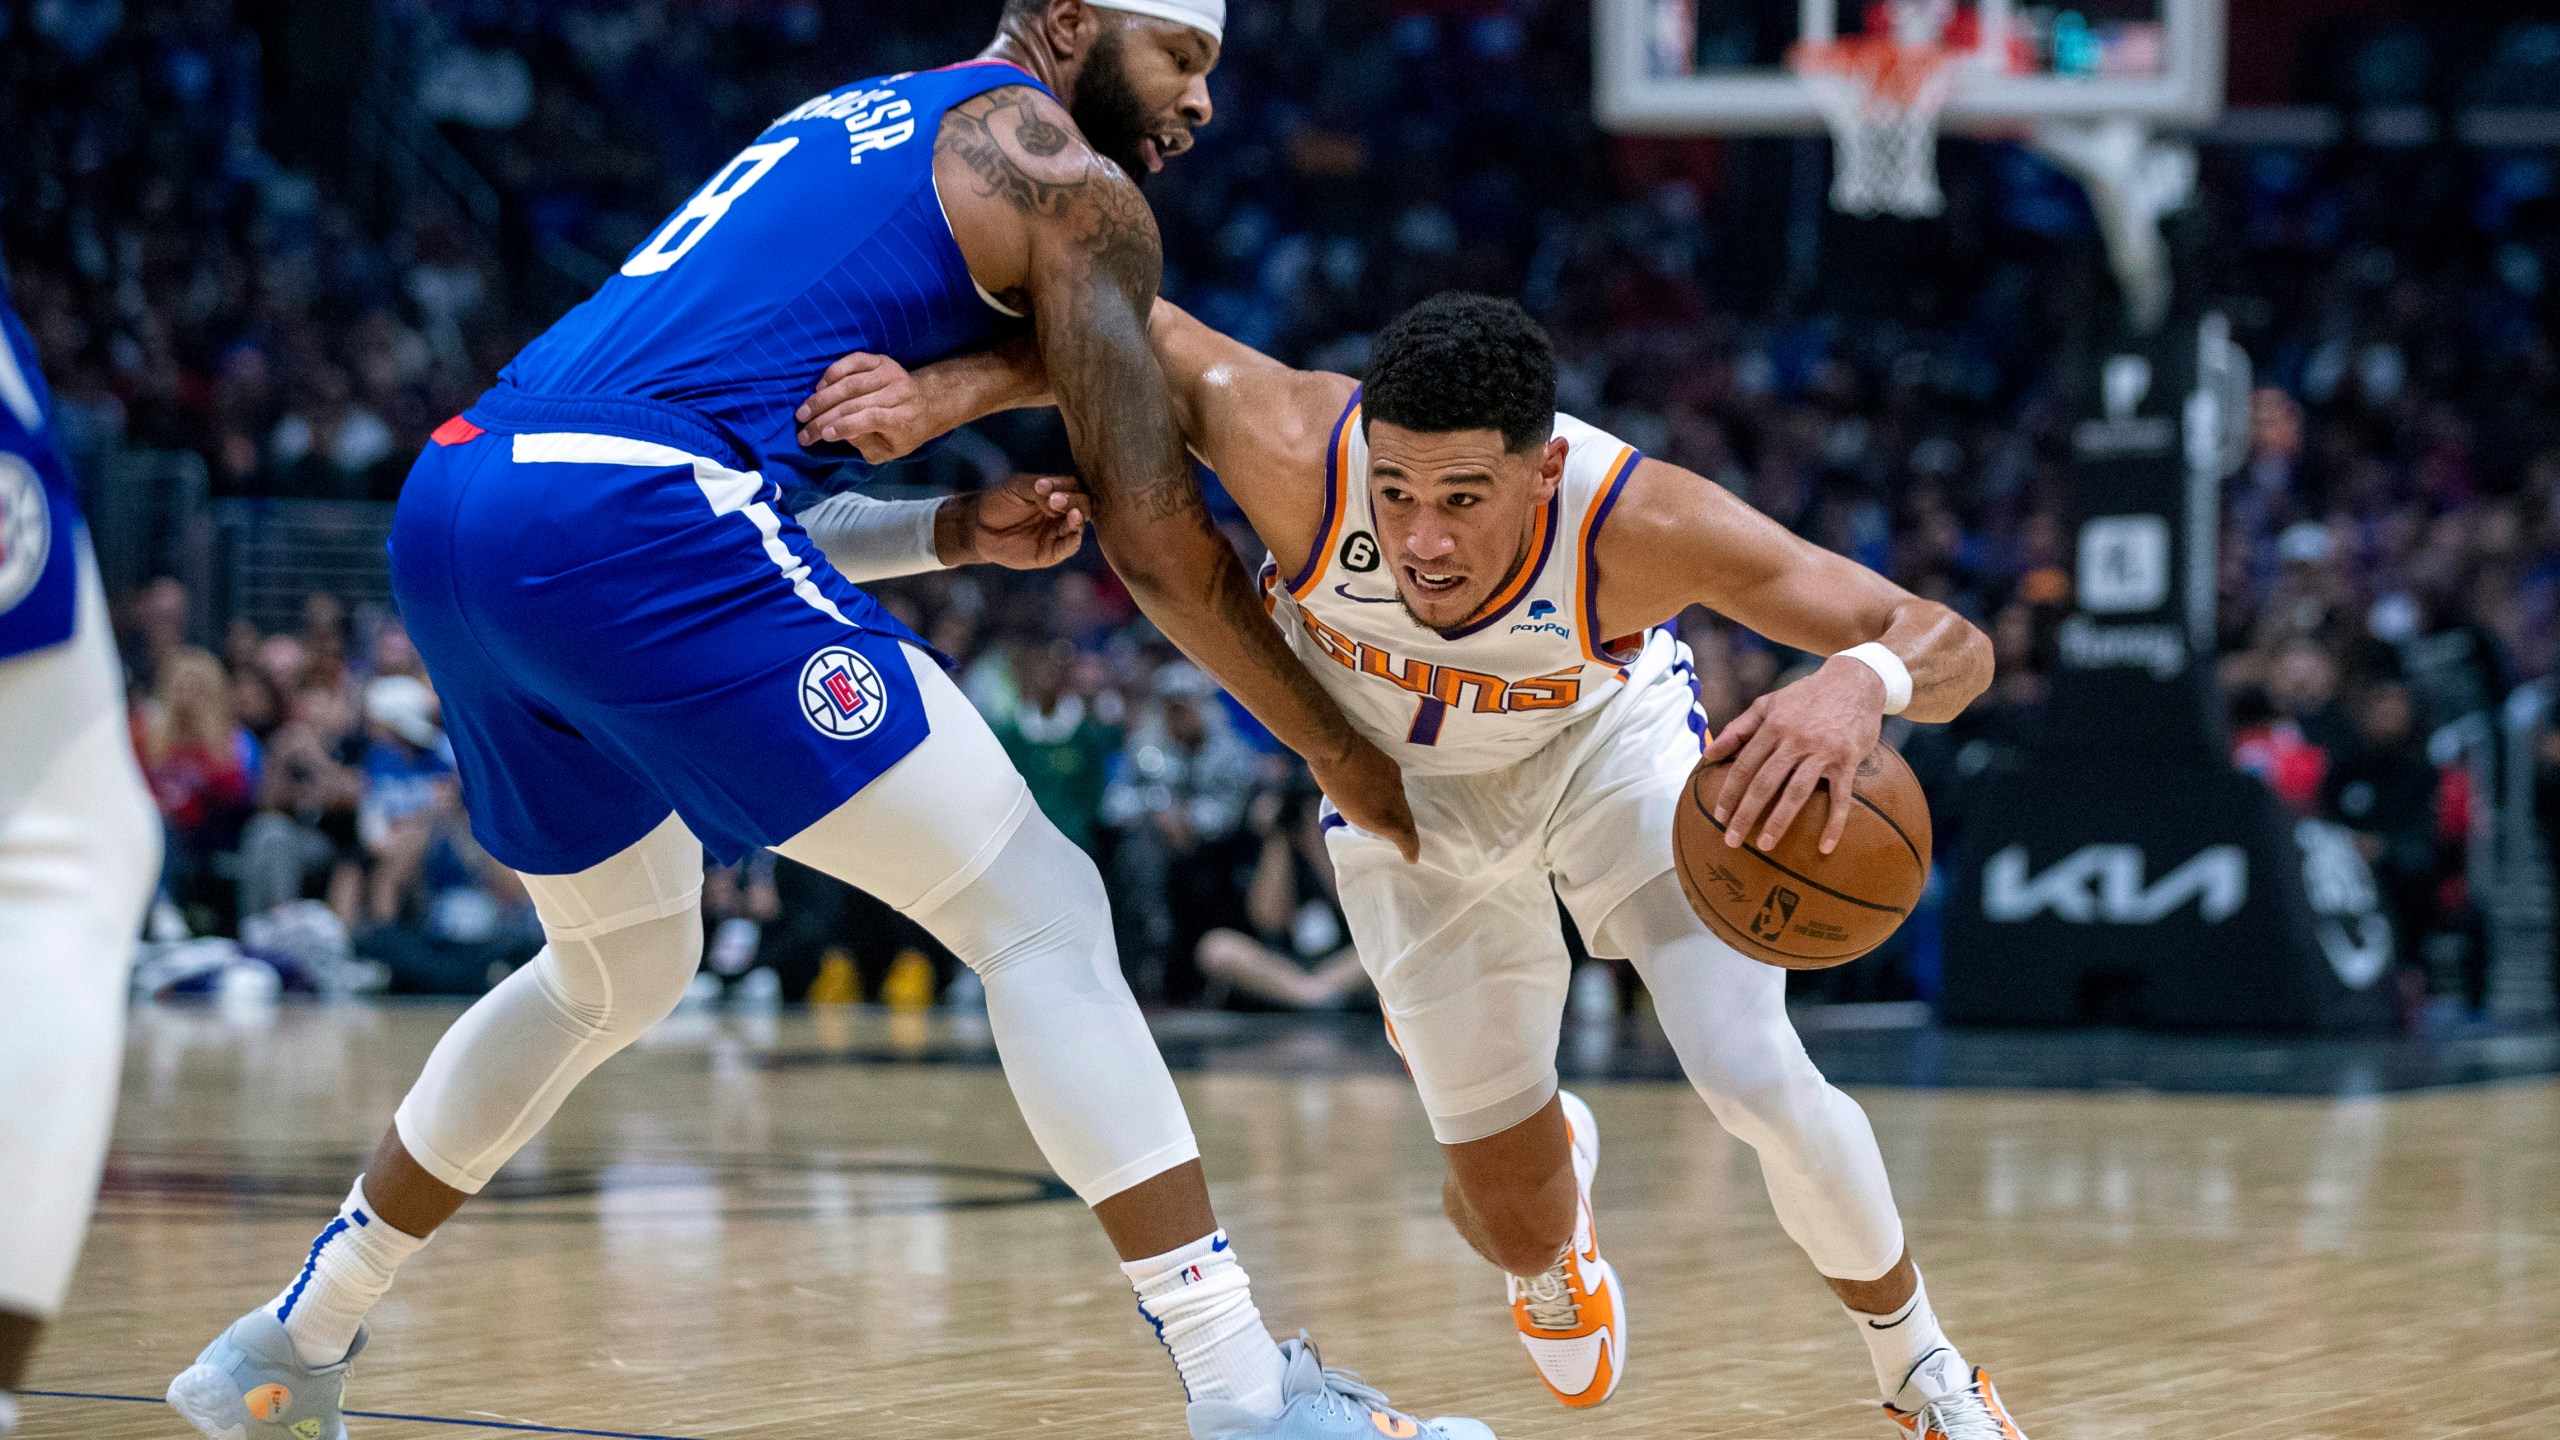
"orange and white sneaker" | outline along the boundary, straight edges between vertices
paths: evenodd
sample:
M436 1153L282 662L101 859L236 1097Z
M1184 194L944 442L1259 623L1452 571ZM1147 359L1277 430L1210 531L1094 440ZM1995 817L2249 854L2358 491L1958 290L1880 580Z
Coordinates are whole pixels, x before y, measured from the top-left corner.
M1889 1401L1883 1407L1888 1415L1912 1440L2028 1440L2024 1432L2006 1410L1983 1368L1973 1367L1960 1382L1954 1375L1931 1375L1931 1360L1955 1354L1943 1349L1923 1358L1896 1399L1916 1404L1908 1411Z
M1589 1107L1571 1092L1558 1092L1571 1137L1572 1158L1579 1190L1577 1221L1571 1249L1552 1270L1530 1279L1506 1277L1515 1326L1542 1380L1563 1405L1579 1408L1598 1405L1614 1392L1622 1372L1627 1342L1626 1311L1617 1274L1597 1249L1590 1194L1599 1156L1597 1126Z

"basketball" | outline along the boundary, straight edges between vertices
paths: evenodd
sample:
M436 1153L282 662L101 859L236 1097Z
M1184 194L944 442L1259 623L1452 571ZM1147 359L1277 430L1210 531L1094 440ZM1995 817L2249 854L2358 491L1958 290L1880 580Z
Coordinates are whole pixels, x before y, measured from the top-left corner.
M1894 748L1881 740L1860 763L1852 792L1856 807L1833 854L1823 856L1817 848L1833 799L1828 786L1818 788L1773 849L1728 846L1712 810L1732 760L1699 764L1687 782L1674 829L1675 865L1691 905L1717 936L1754 959L1786 969L1824 969L1848 963L1876 948L1900 926L1924 890L1933 833L1927 804L1917 778Z

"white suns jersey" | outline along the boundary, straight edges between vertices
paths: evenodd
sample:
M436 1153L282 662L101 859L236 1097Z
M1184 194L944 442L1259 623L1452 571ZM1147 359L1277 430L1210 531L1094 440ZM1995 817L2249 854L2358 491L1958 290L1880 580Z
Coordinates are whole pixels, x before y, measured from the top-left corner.
M1564 474L1556 494L1534 517L1529 562L1466 624L1446 634L1423 627L1403 609L1378 539L1366 480L1368 455L1356 392L1329 439L1323 536L1310 555L1267 560L1261 573L1267 605L1289 642L1354 723L1412 774L1472 774L1516 763L1629 689L1670 677L1680 648L1665 629L1614 638L1596 634L1596 538L1641 455L1614 436L1561 413L1554 432L1568 443Z

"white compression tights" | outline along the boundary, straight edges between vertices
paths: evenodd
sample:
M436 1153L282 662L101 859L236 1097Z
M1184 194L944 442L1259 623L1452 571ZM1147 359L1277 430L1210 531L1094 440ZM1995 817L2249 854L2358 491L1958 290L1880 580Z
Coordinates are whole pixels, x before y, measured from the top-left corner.
M115 693L116 663L102 613L85 594L81 634L67 645L0 664L0 741L10 768L30 782L0 795L0 1309L47 1319L60 1311L90 1214L114 1110L121 1053L127 970L143 907L159 874L160 822L134 761ZM74 698L104 696L104 704L81 703L66 717Z
M1665 872L1612 912L1593 938L1597 951L1631 956L1656 1004L1659 1019L1691 1082L1726 1129L1755 1149L1774 1208L1783 1227L1826 1277L1859 1282L1881 1278L1900 1260L1904 1239L1885 1168L1867 1117L1855 1101L1828 1083L1810 1060L1785 1011L1785 972L1745 957L1715 938L1691 910L1674 875Z
M1118 966L1103 883L1091 861L1042 816L994 735L930 658L908 651L934 732L922 746L829 816L775 848L785 855L868 891L923 924L983 977L997 1050L1030 1130L1054 1169L1090 1205L1197 1156L1197 1148L1172 1082ZM674 1008L699 964L701 851L694 836L673 816L648 838L591 870L569 877L526 877L550 941L542 955L472 1007L439 1044L396 1118L403 1145L438 1180L473 1194L543 1125L578 1081Z
M677 1007L699 965L703 939L699 903L704 861L699 840L672 814L645 838L593 868L570 876L524 876L548 941L542 952L468 1009L438 1043L394 1119L403 1146L420 1166L449 1186L473 1194L549 1120L579 1081Z
M1120 968L1104 884L1094 863L1040 812L1025 790L1018 825L974 877L962 871L915 902L892 901L976 971L984 983L990 1026L1006 1076L1026 1123L1053 1169L1090 1206L1199 1155L1176 1089ZM852 874L863 851L881 845L877 830L824 823L778 847L784 855L840 877ZM989 734L990 763L1006 764ZM1017 787L1022 783L1008 764L1000 773Z

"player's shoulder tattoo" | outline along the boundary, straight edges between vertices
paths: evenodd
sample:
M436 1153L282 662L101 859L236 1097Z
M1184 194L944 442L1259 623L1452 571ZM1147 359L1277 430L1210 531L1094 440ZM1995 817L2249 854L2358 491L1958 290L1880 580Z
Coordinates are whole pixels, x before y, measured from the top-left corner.
M1059 226L1129 293L1152 296L1161 274L1161 243L1153 216L1138 188L1120 168L1094 151L1072 128L1055 100L1027 86L1007 86L973 98L947 112L936 149L960 161L973 176L978 194L997 200L1032 219Z

